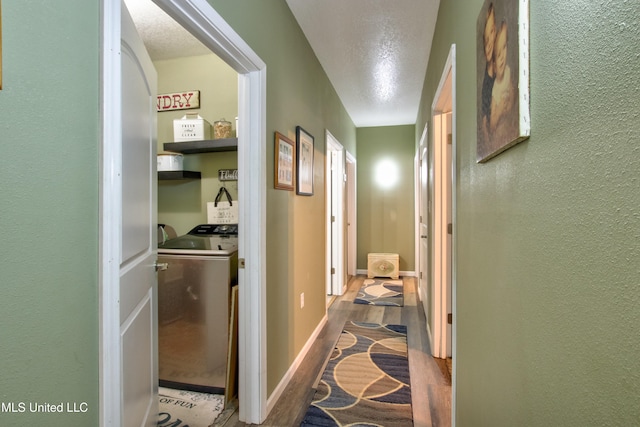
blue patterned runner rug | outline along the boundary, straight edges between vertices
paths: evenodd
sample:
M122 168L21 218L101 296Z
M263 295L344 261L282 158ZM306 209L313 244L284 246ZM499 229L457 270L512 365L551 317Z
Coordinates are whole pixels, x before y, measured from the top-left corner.
M357 322L347 322L323 374L310 406L300 426L320 426L325 427L356 426L413 427L406 333L406 325L385 325Z
M363 283L354 301L357 304L365 304L383 306L404 306L403 283L402 279L396 280L364 279Z

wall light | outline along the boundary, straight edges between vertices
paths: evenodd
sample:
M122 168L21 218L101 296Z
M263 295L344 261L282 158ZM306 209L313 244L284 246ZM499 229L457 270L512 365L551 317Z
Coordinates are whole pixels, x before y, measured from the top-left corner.
M376 166L374 170L374 179L380 188L385 189L389 189L394 187L398 183L399 177L399 169L397 164L395 161L388 159L384 159L379 162Z

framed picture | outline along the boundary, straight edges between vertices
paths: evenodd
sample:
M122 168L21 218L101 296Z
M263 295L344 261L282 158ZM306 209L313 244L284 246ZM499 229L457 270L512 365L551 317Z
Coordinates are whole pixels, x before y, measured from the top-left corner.
M477 45L477 162L485 162L530 136L529 87L529 0L485 0L478 17L476 29Z
M276 189L290 190L294 190L295 162L295 143L290 139L278 132L275 132L275 181L274 185Z
M313 195L313 177L314 173L313 169L314 161L314 137L307 132L302 127L298 126L296 128L297 150L297 185L296 190L297 194L309 196Z

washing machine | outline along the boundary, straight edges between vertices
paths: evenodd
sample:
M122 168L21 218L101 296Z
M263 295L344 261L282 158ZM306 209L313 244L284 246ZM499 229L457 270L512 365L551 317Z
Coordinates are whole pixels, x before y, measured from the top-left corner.
M158 263L167 263L167 269L158 273L158 320L159 372L160 386L218 394L223 394L230 380L228 371L230 334L231 289L237 282L238 256L238 227L234 224L203 224L197 226L185 235L159 242L158 249Z

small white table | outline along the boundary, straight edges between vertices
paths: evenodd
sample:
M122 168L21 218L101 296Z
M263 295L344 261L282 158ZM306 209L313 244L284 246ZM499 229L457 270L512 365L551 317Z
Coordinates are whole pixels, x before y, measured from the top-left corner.
M395 253L368 253L368 272L367 274L368 278L379 277L389 277L393 279L399 279L399 255Z

